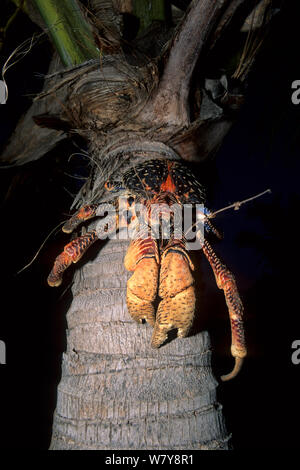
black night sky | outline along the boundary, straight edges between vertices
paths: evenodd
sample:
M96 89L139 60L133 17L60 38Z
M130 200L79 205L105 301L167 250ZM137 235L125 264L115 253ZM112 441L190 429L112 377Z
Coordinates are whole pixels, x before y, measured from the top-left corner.
M300 409L299 404L300 366L291 362L293 340L300 339L298 228L300 200L299 180L300 106L291 103L292 82L300 78L300 62L298 46L300 41L300 2L286 1L284 10L274 20L273 27L249 80L246 102L236 123L226 138L214 161L206 165L210 183L208 207L214 210L249 197L270 188L273 192L243 206L237 211L231 210L219 215L213 223L224 232L224 240L214 242L214 248L235 275L245 306L246 335L249 353L239 377L218 387L218 394L235 449L293 449L299 446ZM77 148L62 144L57 149L40 160L18 168L0 170L1 244L1 293L0 340L5 341L7 349L7 365L0 365L1 395L1 448L47 450L50 441L52 417L60 374L61 355L66 346L65 329L65 313L71 300L70 290L65 291L72 278L72 268L67 275L64 286L58 289L51 289L45 284L53 260L69 238L59 231L51 236L34 263L20 274L15 274L30 261L50 231L68 215L73 196L82 182L67 175L85 176L85 163L78 157L68 158ZM29 94L38 92L43 81L36 75L46 73L51 54L51 45L45 40L8 73L9 101L0 107L0 148L4 145L19 118L30 103ZM203 310L206 314L205 325L211 333L214 349L214 369L217 377L231 369L229 322L223 294L217 288L210 268L204 259L200 264ZM0 53L1 64L16 45L28 38L36 28L21 14L14 29L9 33L5 46Z

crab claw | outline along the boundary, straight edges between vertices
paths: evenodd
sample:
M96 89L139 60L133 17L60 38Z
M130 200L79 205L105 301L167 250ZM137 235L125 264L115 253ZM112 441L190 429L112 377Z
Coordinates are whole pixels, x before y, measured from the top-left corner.
M133 274L127 283L127 305L129 313L134 320L140 323L145 320L153 327L155 323L155 309L153 303L156 297L159 272L159 261L157 244L155 240L150 237L146 239L137 239L132 241L128 249L124 262L125 268L129 271L133 271Z
M184 244L180 241L172 239L162 256L159 284L159 295L161 299L157 312L155 325L150 345L154 348L159 348L167 340L168 334L171 330L177 329L177 337L183 338L187 336L190 330L193 321L195 309L195 290L193 285L194 281L192 274L194 267L187 253Z

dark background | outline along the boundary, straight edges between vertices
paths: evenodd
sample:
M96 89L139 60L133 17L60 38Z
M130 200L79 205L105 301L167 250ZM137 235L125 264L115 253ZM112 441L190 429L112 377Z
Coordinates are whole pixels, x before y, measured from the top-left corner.
M205 166L210 171L209 206L212 211L271 187L272 194L245 205L238 211L229 211L219 216L214 222L224 233L224 241L215 241L214 247L235 275L245 306L245 321L249 355L239 376L234 381L219 385L218 395L223 407L228 429L232 433L234 449L289 449L298 447L300 414L298 398L300 367L291 363L292 342L300 338L300 327L298 297L299 290L298 269L299 265L298 248L300 107L291 103L291 83L300 78L298 45L300 41L300 2L287 1L283 10L274 21L273 29L250 78L246 101L238 121L226 138L215 160ZM63 286L54 290L47 286L46 279L55 257L69 238L60 232L52 235L33 264L19 275L15 273L29 262L51 230L68 215L72 197L78 190L83 180L68 176L84 177L86 170L84 161L78 157L68 158L78 148L63 144L39 161L15 169L0 169L1 229L0 233L1 273L0 339L5 341L7 349L7 365L0 365L1 395L0 448L19 449L47 449L50 441L52 419L60 373L61 356L66 346L65 329L65 313L71 300L69 285L72 279L72 268L67 274ZM0 146L4 145L19 118L30 103L30 94L38 91L43 84L37 73L46 73L51 54L51 45L45 40L8 73L9 102L0 107ZM223 294L217 289L209 265L203 260L200 266L203 310L208 317L205 325L211 333L214 347L214 368L216 376L228 372L232 366L230 354L230 330ZM0 56L2 63L14 48L34 32L36 27L21 14L8 35Z

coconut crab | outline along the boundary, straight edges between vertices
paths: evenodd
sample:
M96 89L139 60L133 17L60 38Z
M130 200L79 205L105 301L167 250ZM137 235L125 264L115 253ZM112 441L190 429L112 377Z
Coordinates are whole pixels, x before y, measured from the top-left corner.
M63 273L72 263L76 263L96 240L107 237L112 233L125 227L129 227L133 235L124 262L125 268L133 273L127 284L127 307L132 318L138 322L147 322L154 328L150 346L157 348L164 344L171 330L177 329L177 337L187 336L193 322L196 299L193 276L194 266L188 253L186 231L180 238L177 234L175 224L176 212L173 207L180 209L187 205L204 207L198 213L196 237L201 240L200 222L206 231L212 231L218 236L218 232L209 220L208 211L204 206L205 200L204 188L197 180L189 168L179 161L156 158L129 168L120 179L108 180L105 184L105 190L108 202L102 202L84 205L63 226L63 232L70 233L81 223L97 216L103 216L96 228L76 238L66 245L63 252L57 257L48 278L48 285L53 286L61 285ZM218 288L223 289L230 319L232 336L231 353L236 362L232 372L220 378L224 381L233 378L239 371L246 353L243 322L243 305L239 295L234 276L220 260L204 236L201 243L201 249L212 267ZM159 295L160 300L156 313L154 303Z

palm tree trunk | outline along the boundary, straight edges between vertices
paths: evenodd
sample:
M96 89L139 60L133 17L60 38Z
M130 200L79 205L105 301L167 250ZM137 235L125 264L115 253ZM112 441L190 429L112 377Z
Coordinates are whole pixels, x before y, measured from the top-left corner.
M127 311L125 297L128 274L123 265L123 260L127 247L127 241L109 240L99 251L96 259L86 264L76 272L73 287L73 301L68 313L67 350L63 357L62 375L58 390L57 406L55 411L51 449L227 449L228 439L220 406L216 400L216 381L212 375L209 333L204 332L188 338L172 341L159 350L153 350L150 346L152 328L146 325L138 325L132 320Z

